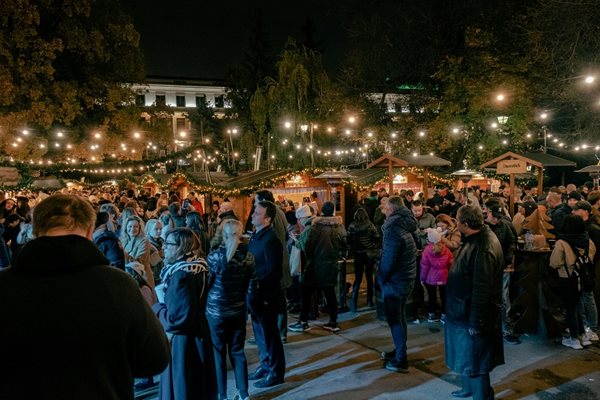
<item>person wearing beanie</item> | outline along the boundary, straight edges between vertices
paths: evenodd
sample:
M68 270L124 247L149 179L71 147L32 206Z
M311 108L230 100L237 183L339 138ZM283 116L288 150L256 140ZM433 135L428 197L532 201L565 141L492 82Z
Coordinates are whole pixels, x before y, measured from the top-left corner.
M120 241L114 232L107 227L110 217L108 213L104 212L99 212L96 216L95 228L92 237L94 243L102 253L106 256L109 261L110 266L123 270L125 270L125 258L123 248Z
M595 298L594 287L598 279L595 267L590 269L593 282L593 287L582 287L580 302L577 311L585 316L584 322L586 323L585 332L585 336L591 341L599 341L597 332L598 328L598 316L597 303ZM596 249L600 249L600 227L595 216L593 214L593 208L589 202L582 200L573 205L573 214L581 217L585 224L585 228L589 237ZM600 251L597 251L595 255L592 259L592 264L597 266L600 259Z
M322 216L314 219L303 249L306 257L306 265L304 263L301 277L302 287L301 312L299 321L289 326L289 330L293 332L302 332L308 329L308 317L313 291L323 290L327 303L330 321L322 327L332 332L338 332L340 329L337 323L337 300L335 292L338 276L338 260L345 255L346 247L346 231L340 217L334 216L335 206L330 201L323 203L321 210Z
M454 194L450 192L443 197L443 202L442 213L443 213L450 216L450 217L455 218L457 214L457 212L461 205L460 204L456 202L456 198Z
M427 228L426 232L428 243L425 247L420 263L420 281L427 289L429 301L428 306L428 322L436 322L445 320L445 289L449 270L454 258L451 251L446 247L442 241L442 235L437 229L431 228ZM441 303L440 309L437 302L437 296L438 290Z
M567 197L567 205L572 208L578 202L582 200L582 197L580 193L576 191L573 191L569 193Z

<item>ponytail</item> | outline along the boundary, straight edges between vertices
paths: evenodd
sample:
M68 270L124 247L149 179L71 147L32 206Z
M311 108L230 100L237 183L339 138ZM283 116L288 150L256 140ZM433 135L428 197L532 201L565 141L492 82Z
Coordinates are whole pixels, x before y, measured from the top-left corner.
M227 261L231 261L237 250L242 232L243 227L241 222L234 219L227 219L223 224L223 242L226 248L226 253Z

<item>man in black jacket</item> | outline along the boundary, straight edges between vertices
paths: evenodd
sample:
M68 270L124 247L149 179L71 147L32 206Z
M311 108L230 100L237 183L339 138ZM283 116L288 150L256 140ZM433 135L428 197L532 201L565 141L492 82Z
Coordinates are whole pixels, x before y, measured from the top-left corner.
M485 225L481 210L474 206L462 206L457 213L458 230L462 233L464 241L449 272L446 288L446 314L445 347L446 363L450 369L460 374L462 379L462 389L451 394L455 397L473 397L477 399L494 399L494 393L490 384L489 373L493 368L504 363L504 359L500 312L501 308L501 292L504 261L501 245L494 233Z
M281 287L283 247L271 225L276 216L276 205L268 201L261 201L256 204L252 219L255 231L250 240L249 249L255 260L255 266L258 283L258 301L250 302L253 328L257 345L259 350L260 365L254 373L248 375L248 379L258 381L253 385L260 388L274 386L284 382L285 368L285 359L282 341L278 331L277 320L277 315L282 312L281 308L283 292Z
M416 275L416 261L417 251L416 240L417 222L411 211L404 206L402 198L398 196L392 196L383 207L383 211L386 216L386 220L382 227L383 235L382 249L379 269L377 275L377 281L381 289L387 321L391 331L395 349L395 351L382 353L382 357L386 360L385 368L392 371L404 373L408 372L406 340L407 342L407 325L405 313L406 301L413 288Z
M90 203L78 196L57 194L42 201L33 211L33 232L35 239L29 241L15 257L12 267L0 272L0 320L4 322L0 334L0 352L3 361L0 373L0 399L21 399L133 399L133 378L158 374L167 366L170 358L169 346L161 325L140 293L137 283L123 271L108 267L108 261L90 240L94 229L95 213Z

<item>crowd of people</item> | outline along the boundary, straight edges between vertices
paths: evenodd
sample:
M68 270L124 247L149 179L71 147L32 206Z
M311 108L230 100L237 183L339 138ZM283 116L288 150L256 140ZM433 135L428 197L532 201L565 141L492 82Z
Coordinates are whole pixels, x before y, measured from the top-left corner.
M455 397L494 398L488 373L503 362L503 343L520 344L511 319L511 281L518 238L528 234L526 220L535 211L548 216L556 241L548 264L558 275L568 334L561 344L577 350L598 340L595 273L599 260L600 230L596 219L600 212L600 192L572 185L550 188L538 195L533 187L514 190L516 208L511 219L509 189L502 186L496 194L473 187L464 192L442 187L427 201L409 189L390 195L383 189L370 192L351 212L352 218L344 224L333 202L324 201L315 193L298 204L266 190L256 191L249 216L236 215L231 201L213 202L206 212L193 191L182 199L176 192L164 193L97 191L55 194L27 193L0 201L0 316L15 323L1 334L7 361L14 366L9 377L0 378L0 397L18 398L19 373L31 368L22 358L25 353L38 360L34 367L45 368L53 362L76 364L86 353L60 358L57 344L75 341L99 358L90 357L81 367L93 369L93 363L102 362L103 372L80 382L81 397L92 398L82 390L96 390L99 398L126 398L136 376L138 390L155 385L153 375L160 373L160 399L227 399L227 356L233 368L238 399L249 399L249 380L259 389L284 383L286 366L284 345L288 332L306 332L321 311L329 317L320 327L336 334L343 328L338 322L338 300L340 260L353 259L354 279L350 285L350 312L375 308L375 294L380 294L394 349L382 354L386 370L408 373L407 341L408 323L445 323L446 363L462 376L463 389L452 393ZM244 350L248 315L259 352L259 367L249 373ZM34 340L32 316L46 321L42 342ZM46 384L59 392L65 378L50 373ZM35 291L34 297L9 298L20 290ZM88 343L90 337L103 340L110 349ZM288 324L288 313L298 314L298 320ZM361 298L363 277L366 282L366 298ZM120 347L123 351L115 359L107 360ZM47 311L40 317L38 300Z

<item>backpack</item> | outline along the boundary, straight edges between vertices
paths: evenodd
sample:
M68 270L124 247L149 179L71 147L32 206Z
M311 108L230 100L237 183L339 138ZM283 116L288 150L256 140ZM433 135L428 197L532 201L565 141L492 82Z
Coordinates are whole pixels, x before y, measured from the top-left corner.
M577 279L578 284L578 288L584 292L590 292L594 290L595 284L593 275L591 274L594 267L592 262L589 257L589 249L585 249L584 253L581 255L577 249L571 248L576 256L575 262L573 266L573 271L570 275L566 265L564 266L570 279Z

